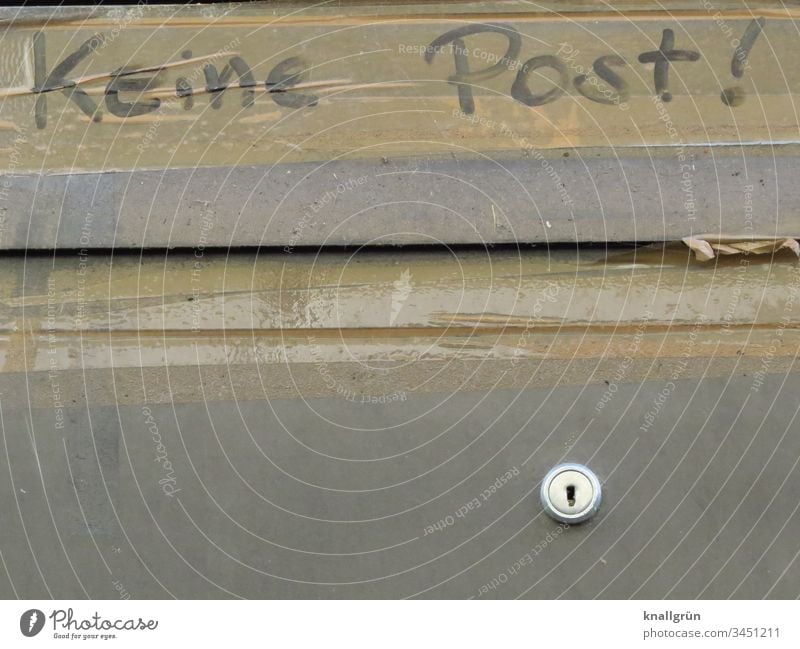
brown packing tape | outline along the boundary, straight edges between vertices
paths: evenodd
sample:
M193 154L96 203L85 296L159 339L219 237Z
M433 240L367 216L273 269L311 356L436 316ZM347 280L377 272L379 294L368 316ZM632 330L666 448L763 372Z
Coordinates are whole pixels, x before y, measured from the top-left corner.
M19 20L17 8L0 11L12 25L0 37L5 55L1 63L0 147L10 152L21 135L27 146L16 146L14 170L70 171L253 164L420 154L450 155L453 143L461 144L460 158L488 152L538 150L566 147L675 146L795 140L799 125L794 105L800 88L800 71L788 63L796 45L795 12L781 3L759 3L751 15L722 5L719 12L670 10L643 12L605 8L565 15L562 8L499 1L494 3L411 3L393 7L366 3L339 3L335 10L306 4L254 5L209 12L200 5L174 9L171 16L162 8L99 9L81 21L35 25Z
M781 250L789 250L800 258L800 244L797 240L789 238L769 238L739 239L728 237L706 236L684 237L683 241L695 254L696 259L700 261L708 261L720 255L773 254Z

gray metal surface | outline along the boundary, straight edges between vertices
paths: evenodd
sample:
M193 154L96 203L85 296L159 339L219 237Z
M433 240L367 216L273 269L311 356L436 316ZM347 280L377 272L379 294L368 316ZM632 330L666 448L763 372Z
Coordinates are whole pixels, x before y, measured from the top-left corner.
M308 245L636 241L671 240L694 234L797 236L800 232L797 145L702 147L682 148L688 162L678 160L676 148L553 151L541 160L519 154L474 160L420 158L411 160L341 161L268 166L48 175L17 175L2 178L8 189L0 208L4 217L0 248L221 247L252 245L294 247Z
M798 510L800 438L797 434L798 374L768 376L755 392L753 378L733 373L725 379L677 380L668 402L645 433L639 428L666 387L662 380L620 386L614 401L599 414L594 409L606 385L447 394L410 394L405 402L364 405L341 399L280 399L234 403L229 401L142 406L67 403L64 428L54 429L53 409L3 401L0 507L2 511L0 596L32 598L205 597L432 597L795 598L800 592L800 516ZM566 458L587 463L597 470L605 491L604 505L594 520L568 529L543 514L537 498L538 483L549 468ZM163 461L153 461L159 439L172 470L171 483Z

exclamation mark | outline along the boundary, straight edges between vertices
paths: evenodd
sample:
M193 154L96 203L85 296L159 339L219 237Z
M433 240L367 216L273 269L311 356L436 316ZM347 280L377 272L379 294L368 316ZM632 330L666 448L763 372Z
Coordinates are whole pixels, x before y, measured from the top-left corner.
M734 52L731 62L731 72L734 77L738 79L742 78L747 67L749 54L758 37L762 32L765 22L764 17L760 17L751 21L746 28L744 33L739 43ZM721 100L727 105L733 107L741 105L745 100L745 90L740 86L733 86L723 90L721 94Z

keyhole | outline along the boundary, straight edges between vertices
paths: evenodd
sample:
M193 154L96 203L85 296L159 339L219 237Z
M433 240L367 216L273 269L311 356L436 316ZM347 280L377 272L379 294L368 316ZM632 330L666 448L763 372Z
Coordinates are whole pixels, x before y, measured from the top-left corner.
M566 496L568 504L571 507L575 505L575 485L568 485L566 488Z

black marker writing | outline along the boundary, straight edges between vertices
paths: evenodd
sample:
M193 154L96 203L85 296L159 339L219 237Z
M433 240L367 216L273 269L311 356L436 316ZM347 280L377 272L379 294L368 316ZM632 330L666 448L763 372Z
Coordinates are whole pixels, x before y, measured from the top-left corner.
M233 56L219 74L216 67L209 63L204 66L203 70L206 81L206 87L208 91L214 93L211 102L212 109L219 109L222 104L222 92L228 88L230 79L234 73L239 77L239 87L243 89L242 107L248 107L254 104L254 88L256 84L254 77L247 63L240 56Z
M627 100L629 96L628 84L622 77L611 69L611 65L620 67L628 64L618 55L608 55L596 59L593 65L593 69L596 75L611 86L615 92L605 93L596 88L594 90L586 87L587 75L578 75L573 82L577 90L585 97L596 102L608 105L617 105Z
M284 107L297 108L316 106L318 102L318 97L312 94L296 93L285 93L291 88L305 79L307 67L306 63L300 57L292 57L277 64L269 74L265 84L268 91L272 93L272 97L277 104Z
M34 62L34 85L33 92L37 94L34 112L36 124L39 129L45 128L47 121L47 101L44 93L61 90L66 97L76 103L84 113L91 117L96 121L100 121L101 115L97 110L97 106L87 93L78 87L75 81L66 78L69 73L83 60L95 51L103 41L103 36L95 35L84 43L74 52L61 61L50 73L46 75L45 36L43 32L35 32L33 40Z
M659 50L646 52L639 55L638 60L642 63L655 63L654 78L655 92L665 102L671 101L672 95L669 90L669 67L671 62L686 61L696 61L700 60L700 54L695 51L674 49L675 37L674 32L670 29L664 29Z
M514 65L521 48L521 37L518 31L513 27L487 23L467 25L447 32L434 40L426 49L424 58L427 63L431 64L436 53L442 51L445 45L453 43L455 74L449 77L448 81L457 86L461 110L466 114L474 114L474 103L470 82L487 80L509 69ZM465 44L463 39L471 35L492 32L503 34L508 39L508 45L507 50L497 63L480 70L470 71Z
M762 31L765 23L765 18L758 18L751 21L746 28L738 46L735 50L731 63L731 72L734 77L741 78L747 65L748 56L755 42Z
M532 107L546 104L554 101L565 92L565 88L569 85L569 76L565 65L558 57L551 55L541 55L532 58L525 62L519 71L511 89L512 97L524 104ZM530 72L543 67L548 67L557 71L559 75L559 81L549 91L539 94L533 94L530 90L527 79Z

